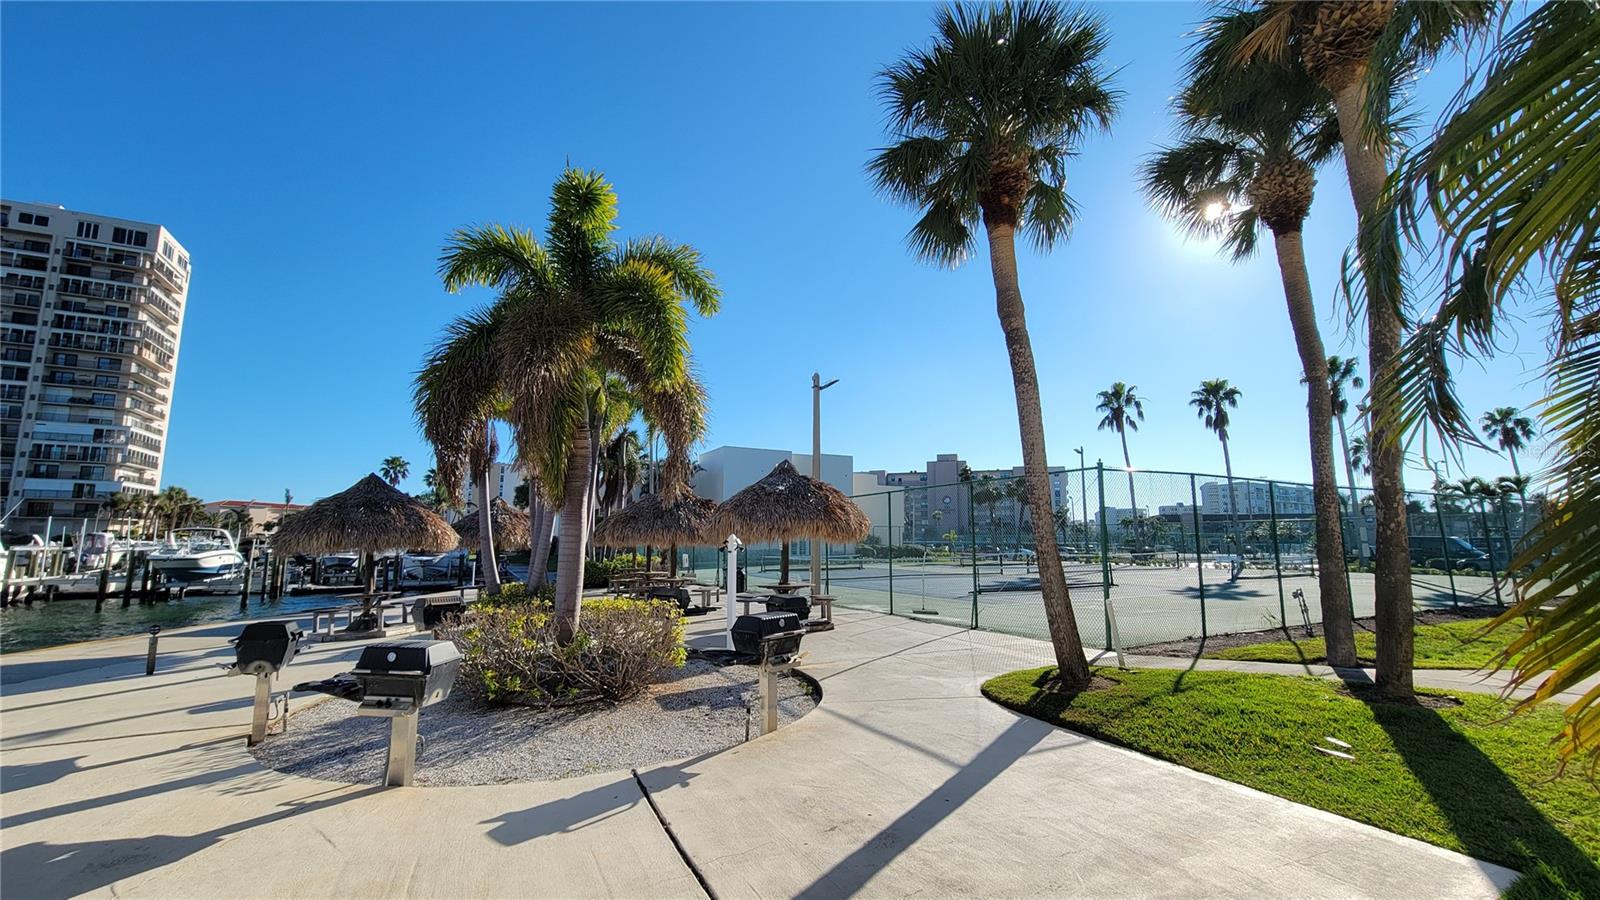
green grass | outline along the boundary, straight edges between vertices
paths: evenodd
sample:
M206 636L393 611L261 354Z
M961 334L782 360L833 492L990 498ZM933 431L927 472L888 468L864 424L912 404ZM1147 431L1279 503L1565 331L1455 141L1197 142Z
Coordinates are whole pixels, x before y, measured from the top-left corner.
M1438 709L1387 703L1369 704L1341 692L1339 683L1316 678L1205 671L1096 669L1117 685L1073 696L1042 689L1054 676L1054 668L1016 671L987 681L982 690L990 699L1028 715L1238 783L1524 872L1508 897L1600 897L1600 795L1576 768L1559 777L1551 738L1560 730L1561 710L1552 703L1510 720L1497 697L1455 694L1462 706ZM1326 735L1353 744L1354 761L1325 756L1311 748Z
M1478 669L1491 663L1507 645L1525 630L1524 622L1512 620L1484 635L1483 630L1490 619L1468 619L1438 624L1418 625L1414 632L1415 668L1452 669ZM1322 637L1283 640L1222 649L1202 654L1206 658L1286 663L1325 663L1327 651ZM1372 664L1376 653L1375 636L1371 631L1357 630L1355 636L1357 657L1364 663Z

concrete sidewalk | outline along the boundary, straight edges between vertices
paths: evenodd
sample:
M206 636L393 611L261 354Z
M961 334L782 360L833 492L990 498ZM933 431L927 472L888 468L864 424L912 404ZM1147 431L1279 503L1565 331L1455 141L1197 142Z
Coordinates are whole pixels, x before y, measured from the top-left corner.
M825 692L818 710L775 734L712 756L652 768L639 774L685 852L719 898L887 896L1493 896L1515 877L1506 870L1054 728L996 707L977 693L985 677L1038 662L1040 642L841 610L836 631L807 638L805 669L819 679ZM321 782L265 770L244 749L251 684L219 673L233 629L210 627L164 634L162 670L148 679L136 654L144 639L94 648L104 665L49 671L75 657L71 647L0 658L0 701L0 894L21 898L74 895L217 896L705 896L630 772L549 782L466 788L381 789ZM331 644L309 647L292 666L295 681L346 670L359 647ZM707 642L720 616L692 620L693 639Z

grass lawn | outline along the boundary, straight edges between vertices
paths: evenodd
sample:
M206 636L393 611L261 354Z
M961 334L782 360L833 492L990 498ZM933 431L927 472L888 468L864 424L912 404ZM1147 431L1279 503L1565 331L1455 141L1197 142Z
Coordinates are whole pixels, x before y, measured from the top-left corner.
M1452 669L1476 669L1491 663L1505 647L1525 630L1524 622L1515 619L1486 634L1481 633L1490 619L1467 619L1437 624L1419 625L1414 630L1415 668ZM1322 663L1327 660L1323 637L1284 640L1222 649L1202 654L1207 658L1289 663ZM1373 632L1358 629L1355 634L1356 655L1364 663L1370 664L1375 660L1376 642Z
M1357 700L1335 682L1315 678L1205 671L1096 669L1116 686L1072 696L1042 689L1054 675L1053 667L1014 672L991 679L982 688L987 697L1022 713L1238 783L1522 871L1508 897L1600 897L1600 791L1574 767L1559 779L1550 738L1558 732L1562 710L1553 704L1506 721L1500 700L1487 695L1455 694L1462 706L1437 709ZM1325 756L1311 747L1325 735L1353 744L1354 761Z

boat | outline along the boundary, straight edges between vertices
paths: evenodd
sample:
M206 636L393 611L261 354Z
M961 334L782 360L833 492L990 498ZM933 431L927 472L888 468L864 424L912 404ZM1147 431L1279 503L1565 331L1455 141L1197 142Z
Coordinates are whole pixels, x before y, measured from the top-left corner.
M454 583L458 578L458 574L464 570L466 555L464 551L454 550L442 554L425 556L408 554L403 556L401 581L403 585L414 586L427 584Z
M149 554L148 561L155 574L163 579L184 584L194 584L237 577L243 569L244 557L239 551L232 535L224 529L206 527L179 528L171 532L166 543Z

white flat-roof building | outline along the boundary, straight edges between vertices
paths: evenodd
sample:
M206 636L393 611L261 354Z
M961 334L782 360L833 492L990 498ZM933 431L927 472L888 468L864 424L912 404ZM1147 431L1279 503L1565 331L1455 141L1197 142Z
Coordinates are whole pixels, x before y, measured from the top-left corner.
M1304 486L1277 483L1272 485L1270 492L1266 482L1235 478L1231 496L1228 481L1209 481L1199 485L1201 513L1208 516L1229 515L1233 513L1233 497L1237 497L1237 516L1267 516L1275 512L1279 516L1303 516L1316 514L1312 489Z
M174 380L191 270L190 254L162 225L69 210L61 206L0 200L0 278L0 495L5 502L4 530L41 533L49 521L53 533L104 517L107 499L118 493L154 493L161 483Z
M693 476L693 486L698 495L721 503L743 488L765 477L776 465L785 460L790 461L801 474L811 475L811 455L784 450L728 446L722 446L704 452L697 459L698 470ZM821 475L823 480L848 495L853 492L853 459L850 455L826 454L822 455Z

